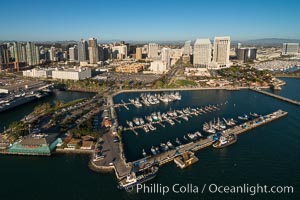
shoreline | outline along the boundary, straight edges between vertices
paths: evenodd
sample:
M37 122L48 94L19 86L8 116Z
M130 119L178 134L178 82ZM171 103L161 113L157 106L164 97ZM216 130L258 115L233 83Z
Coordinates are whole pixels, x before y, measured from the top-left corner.
M300 76L284 75L275 75L276 78L291 78L300 79Z

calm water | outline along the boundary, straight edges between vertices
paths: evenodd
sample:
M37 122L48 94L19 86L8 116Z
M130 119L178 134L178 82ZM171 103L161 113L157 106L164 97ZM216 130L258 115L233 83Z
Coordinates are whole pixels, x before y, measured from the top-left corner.
M126 119L131 120L136 116L144 116L150 112L157 111L165 112L171 108L176 109L188 106L199 106L229 101L220 111L192 118L187 122L177 123L172 127L167 123L165 129L157 125L157 131L145 134L142 130L137 137L131 132L124 132L123 137L126 157L130 160L141 158L141 153L143 148L148 151L153 144L157 146L160 142L173 141L176 137L180 138L190 131L202 130L202 123L216 117L235 117L244 113L254 112L265 114L280 109L288 111L288 116L246 133L240 136L237 144L221 150L208 148L197 153L199 162L184 170L177 168L174 163L163 166L155 179L147 184L159 183L163 185L171 186L176 183L184 185L191 183L200 187L205 184L239 185L243 184L290 185L294 186L295 195L259 195L254 198L248 195L232 195L208 194L178 194L170 193L164 196L156 194L144 194L128 193L116 189L116 182L114 174L100 174L90 171L87 165L89 160L88 156L58 155L48 158L32 157L0 156L1 199L28 199L32 200L37 199L51 200L56 199L93 199L97 200L108 199L218 199L299 199L300 177L299 167L300 163L300 123L300 108L296 106L247 90L233 92L225 91L208 91L182 92L182 101L166 105L160 104L156 106L144 107L137 109L130 105L130 112L122 108L118 111L119 121L125 125ZM140 94L134 93L117 95L115 101L126 100ZM7 120L13 116L1 115L0 120ZM28 104L21 109L30 109L31 104ZM68 93L67 97L74 96ZM300 81L294 83L299 85Z
M278 91L274 91L268 90L274 93L294 100L300 101L300 79L298 78L279 78L286 82L286 85L282 86L282 90Z

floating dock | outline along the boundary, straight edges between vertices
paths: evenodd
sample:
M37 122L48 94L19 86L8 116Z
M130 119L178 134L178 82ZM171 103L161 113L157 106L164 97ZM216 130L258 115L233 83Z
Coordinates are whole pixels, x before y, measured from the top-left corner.
M182 169L183 169L199 161L199 159L195 156L193 152L186 152L174 158L174 163L178 164L176 165L178 166Z

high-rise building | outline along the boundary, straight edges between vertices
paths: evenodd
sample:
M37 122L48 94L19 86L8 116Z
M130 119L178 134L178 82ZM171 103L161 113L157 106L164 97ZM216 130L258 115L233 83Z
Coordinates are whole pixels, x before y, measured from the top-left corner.
M39 55L39 48L34 44L36 43L31 42L27 42L26 45L26 50L27 64L30 66L39 64L40 60Z
M191 48L191 40L189 40L185 42L184 47L184 55L190 55L192 53Z
M193 59L193 63L194 67L203 67L208 68L211 63L211 42L209 38L205 38L207 39L197 39L194 45Z
M112 49L112 53L113 59L117 59L121 60L126 58L127 56L127 46L125 45L119 45L117 46L113 46Z
M148 54L149 46L150 45L145 44L142 48L142 54Z
M98 45L98 60L100 61L104 61L105 59L104 51L103 47Z
M81 40L78 44L78 60L81 61L87 61L89 59L88 54L88 46L87 42L83 39L81 39Z
M244 48L239 48L237 54L237 59L243 61L243 62L252 61L256 59L257 48L253 47L242 47Z
M78 49L76 44L74 47L70 47L69 50L69 60L75 62L73 61L78 61Z
M15 58L15 62L19 63L20 62L26 62L26 53L24 45L22 43L14 42L13 45L13 57Z
M283 46L282 55L297 55L299 52L299 43L283 43Z
M238 53L238 49L242 48L242 43L237 43L236 47L235 48L236 56Z
M137 48L136 49L136 60L138 60L142 59L142 49L143 48L139 47Z
M89 62L92 64L97 64L98 60L99 62L98 50L97 39L93 38L90 38L88 42L89 46L88 48L89 54Z
M50 47L49 51L50 61L57 61L56 48L52 46L53 47Z
M149 43L148 52L148 58L152 58L154 59L158 58L158 44L154 43Z
M229 36L225 36L223 37L215 37L214 40L213 58L213 62L211 66L213 68L218 69L226 67L229 67L230 61L229 63L230 47L230 38Z
M1 44L0 47L0 71L1 71L7 68L9 61L8 49L6 44Z
M170 57L171 51L171 49L169 48L164 48L166 47L162 48L161 53L161 60L166 63L167 67L170 67L171 61Z

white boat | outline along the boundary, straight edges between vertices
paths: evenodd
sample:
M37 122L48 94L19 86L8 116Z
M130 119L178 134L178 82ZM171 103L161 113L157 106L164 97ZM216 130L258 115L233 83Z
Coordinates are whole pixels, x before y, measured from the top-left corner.
M152 124L149 123L148 126L151 131L152 131L156 130L156 126L155 128Z
M238 119L242 120L246 120L245 121L249 119L248 115L244 114L243 116L238 116Z
M147 134L149 131L149 129L147 125L145 125L144 124L143 129Z
M154 147L152 145L151 150L151 151L153 155L157 155L157 153Z
M251 113L250 111L250 115L254 117L258 117L260 116L256 113Z
M126 121L127 124L131 127L133 127L133 123L130 121Z
M195 134L191 133L189 133L187 134L189 139L192 140L196 140L196 138Z
M188 117L185 115L180 115L182 116L178 116L180 117L186 121L188 121Z
M169 141L168 140L167 145L170 149L173 149L174 148L173 144Z
M140 125L140 121L139 118L134 118L133 121L138 127Z
M201 133L198 131L194 133L200 138L201 137L203 137Z
M144 148L142 153L145 158L147 155L145 151L144 152Z
M177 138L176 137L176 142L179 146L182 145L181 141Z
M139 120L141 125L144 125L145 123L143 119L144 118L140 118Z
M172 119L168 119L167 121L170 125L174 125L175 123Z
M160 146L162 151L168 151L169 149L167 145L163 143L161 143Z

